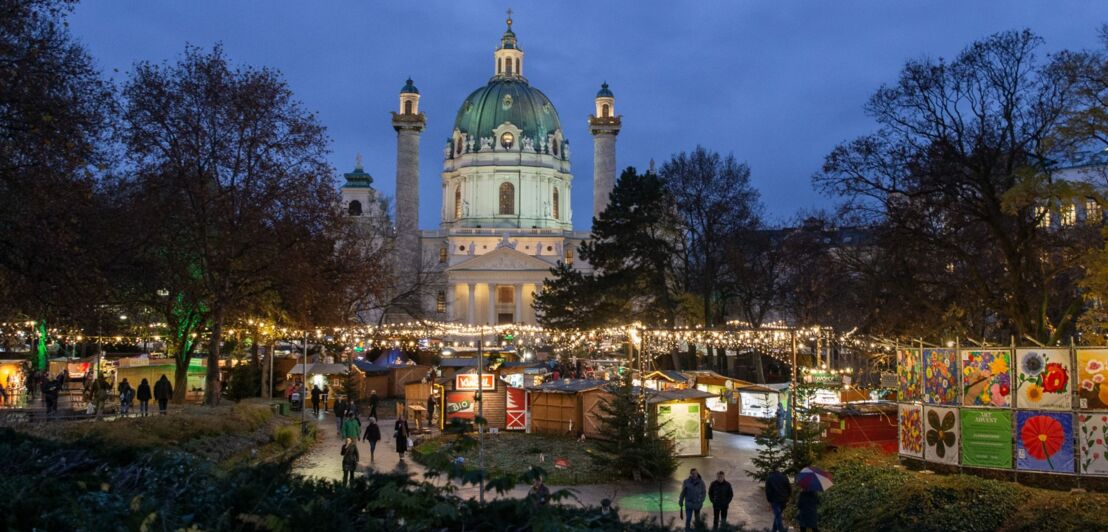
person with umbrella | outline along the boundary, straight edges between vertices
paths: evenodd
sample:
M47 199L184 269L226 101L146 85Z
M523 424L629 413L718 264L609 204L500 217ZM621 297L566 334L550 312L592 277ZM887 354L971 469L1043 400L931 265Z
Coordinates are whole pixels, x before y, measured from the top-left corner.
M806 467L797 474L796 483L802 490L797 499L797 524L802 532L809 530L818 532L818 520L819 492L831 487L832 483L830 474L823 470L813 467Z

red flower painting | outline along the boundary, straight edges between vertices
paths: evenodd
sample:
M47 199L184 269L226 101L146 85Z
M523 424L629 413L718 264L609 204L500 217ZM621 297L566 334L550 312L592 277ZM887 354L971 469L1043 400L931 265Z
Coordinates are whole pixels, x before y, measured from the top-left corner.
M1065 392L1068 380L1068 374L1061 364L1056 362L1047 363L1043 380L1043 390L1046 392L1054 393Z
M1036 459L1045 461L1053 468L1050 458L1062 448L1065 436L1063 428L1058 421L1048 416L1039 415L1030 418L1024 423L1020 436L1021 440L1027 453Z

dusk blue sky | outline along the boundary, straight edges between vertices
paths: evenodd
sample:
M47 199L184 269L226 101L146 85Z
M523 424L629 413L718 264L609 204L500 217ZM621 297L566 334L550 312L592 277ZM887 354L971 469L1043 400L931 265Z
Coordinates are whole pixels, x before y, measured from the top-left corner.
M646 2L479 1L393 2L349 1L201 1L114 0L82 2L69 20L74 35L87 46L106 74L121 80L138 60L164 61L179 58L186 43L207 47L219 41L234 62L278 68L307 109L317 112L333 142L332 162L339 173L350 171L359 152L378 189L390 197L394 192L396 142L389 115L398 105L397 94L408 75L416 81L428 123L422 139L420 225L425 228L438 227L441 197L442 148L462 99L492 76L492 53L504 28L505 8L513 7L516 33L526 55L525 76L554 101L572 148L574 227L588 230L592 203L592 141L585 124L600 84L606 80L614 91L624 127L618 138L617 167L645 167L652 157L660 164L674 153L701 145L748 162L771 221L786 222L802 209L830 207L834 202L811 189L810 179L834 145L874 129L862 106L880 84L894 81L906 58L952 57L972 41L999 31L1028 27L1046 39L1045 51L1097 47L1097 28L1108 19L1108 1L792 1Z

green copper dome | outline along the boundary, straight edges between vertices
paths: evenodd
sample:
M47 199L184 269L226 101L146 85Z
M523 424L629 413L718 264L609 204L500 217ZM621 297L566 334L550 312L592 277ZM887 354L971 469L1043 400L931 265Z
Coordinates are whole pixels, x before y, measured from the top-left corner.
M415 87L411 78L408 78L404 87L403 86L400 92L403 94L406 93L410 93L419 94L419 90Z
M601 87L597 94L597 97L607 97L614 98L614 95L605 81Z
M456 116L455 128L468 135L477 138L493 136L493 130L505 122L510 122L522 130L522 135L537 140L560 129L560 120L556 110L548 98L540 90L531 87L524 79L498 76L492 79L487 85L476 90L466 98Z

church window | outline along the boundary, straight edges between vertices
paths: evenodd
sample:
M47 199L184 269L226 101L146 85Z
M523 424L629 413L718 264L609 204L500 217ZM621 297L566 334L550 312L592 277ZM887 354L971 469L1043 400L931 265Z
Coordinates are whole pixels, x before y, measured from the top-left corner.
M499 186L499 215L510 215L515 214L515 196L513 183L505 182Z
M1086 223L1093 224L1099 224L1102 219L1102 211L1099 204L1095 198L1087 198L1085 201L1085 217Z
M521 74L520 62L519 58L515 58L515 72Z
M514 143L514 135L510 132L506 132L501 135L500 141L503 148L507 149L511 149Z
M552 139L552 153L556 156L558 155L559 151L559 143L556 137L555 139Z
M445 245L440 247L439 252L439 262L442 263L446 263L447 261L447 257L448 253L447 248Z
M459 155L462 153L462 141L460 137L458 137L455 141L454 145L455 149L455 153Z
M559 192L556 187L552 192L552 214L554 219L560 219L559 204Z
M497 73L499 74L503 73L503 59L498 57L497 62Z
M572 265L574 260L573 251L571 247L567 247L565 250L565 256L564 261L566 265Z
M404 103L404 114L408 115L413 114L413 104L412 100L406 100Z
M602 117L606 118L610 116L610 108L609 104L603 104L602 109Z
M454 191L454 219L456 220L462 218L462 193L460 185L456 185Z
M514 301L514 288L511 286L497 286L497 303L502 304L512 304Z
M436 312L441 313L446 312L446 298L445 291L440 290L437 294L436 301Z
M508 75L512 74L512 62L511 58L508 58L506 62L507 64L506 70Z
M356 200L352 200L348 206L348 211L349 215L354 216L358 216L362 215L362 206L360 201Z

